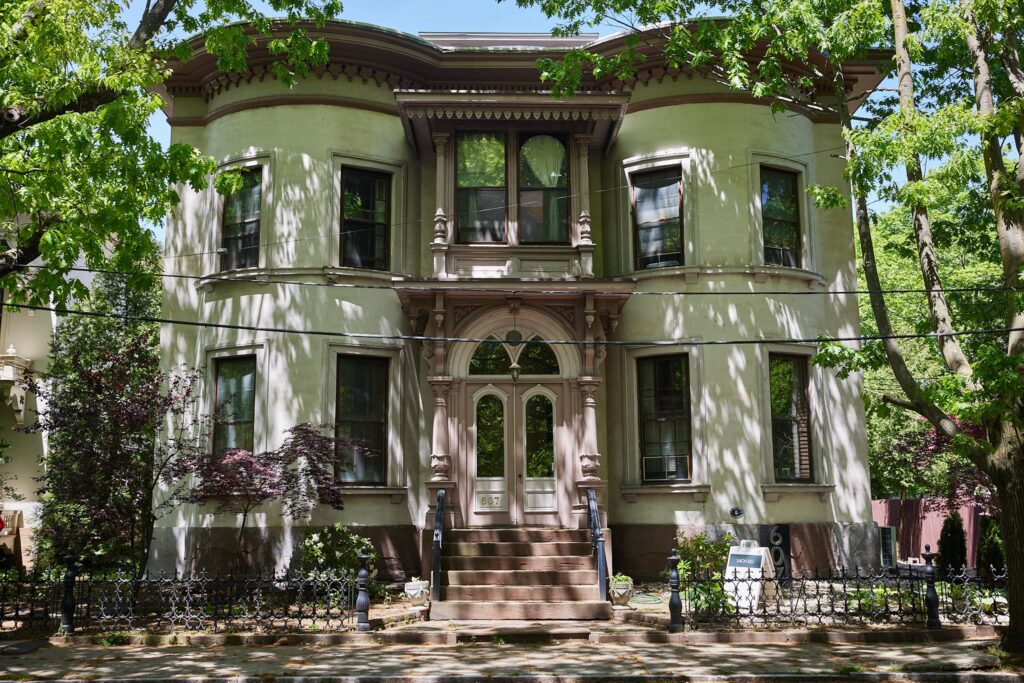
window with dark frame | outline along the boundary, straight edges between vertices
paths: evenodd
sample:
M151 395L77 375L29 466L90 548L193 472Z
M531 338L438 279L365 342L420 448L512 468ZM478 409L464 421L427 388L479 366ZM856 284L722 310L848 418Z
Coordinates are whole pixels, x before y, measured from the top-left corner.
M799 173L761 165L760 170L761 196L761 206L765 265L771 265L798 268L802 267L799 198Z
M689 481L692 477L692 454L688 359L686 354L647 357L637 359L642 482Z
M386 484L387 458L386 445L389 359L358 355L339 354L337 358L336 411L335 428L341 465L337 475L345 483L381 485Z
M565 143L562 138L548 134L525 134L519 136L518 159L518 215L519 243L524 244L565 244L569 242L569 214L568 157Z
M341 167L342 202L340 236L341 248L340 262L342 266L378 270L388 270L388 252L390 213L391 174L350 167Z
M507 192L506 177L506 141L503 133L467 132L456 135L456 196L457 212L456 221L457 241L461 243L499 243L505 241Z
M256 165L235 170L242 176L242 186L239 190L224 197L223 203L220 270L227 270L259 267L260 220L262 193L262 166Z
M677 167L630 174L634 231L634 243L637 270L683 265L681 212L682 200L681 170Z
M254 447L255 390L256 380L256 355L217 358L214 362L215 382L213 437L214 455L221 458L228 450L241 449L252 452Z
M801 356L778 354L769 354L769 380L771 411L771 433L775 482L808 482L813 480L813 465L810 427L808 358Z

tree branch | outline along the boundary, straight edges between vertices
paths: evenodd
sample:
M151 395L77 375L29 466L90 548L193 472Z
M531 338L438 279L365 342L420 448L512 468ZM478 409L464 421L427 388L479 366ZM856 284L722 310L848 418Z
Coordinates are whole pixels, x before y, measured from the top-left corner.
M21 40L22 40L27 29L46 8L46 0L36 0L22 15L22 17L10 28L10 36L4 48L4 52L7 52Z
M920 412L915 405L910 402L909 401L888 395L883 395L882 398L883 403L902 408L920 415Z
M83 113L95 110L99 107L114 101L120 93L102 86L92 86L80 94L77 98L66 104L44 108L32 115L28 115L23 107L12 107L5 111L4 116L0 124L0 140L23 131L32 126L37 125L69 113Z
M43 222L27 239L20 241L17 245L0 254L0 278L20 270L22 266L27 265L40 256L39 244L42 237L56 220Z
M160 31L176 4L176 0L157 0L152 5L147 7L131 39L132 44L137 47L141 47L145 45Z

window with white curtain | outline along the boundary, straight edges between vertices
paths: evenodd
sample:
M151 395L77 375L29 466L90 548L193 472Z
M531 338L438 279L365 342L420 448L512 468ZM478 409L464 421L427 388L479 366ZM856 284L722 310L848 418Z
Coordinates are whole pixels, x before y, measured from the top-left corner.
M520 243L567 243L569 239L568 157L565 143L557 137L547 134L521 135L519 149L519 189L518 218Z

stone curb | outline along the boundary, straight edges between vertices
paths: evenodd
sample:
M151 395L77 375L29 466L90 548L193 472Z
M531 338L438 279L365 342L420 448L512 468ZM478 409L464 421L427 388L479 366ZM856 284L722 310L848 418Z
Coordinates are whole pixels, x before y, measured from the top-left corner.
M158 647L273 646L399 644L455 645L461 643L486 642L494 637L500 637L508 643L542 643L550 641L581 640L599 644L659 643L685 645L692 644L789 644L815 643L852 644L908 643L932 643L998 637L997 629L987 626L959 626L934 630L912 629L896 629L853 631L759 631L666 633L662 631L613 633L592 632L587 629L539 629L528 632L498 628L467 628L449 631L427 631L405 630L362 633L349 632L324 634L222 634L183 633L165 634L124 634L123 645ZM49 644L56 646L102 645L100 635L52 636Z
M552 674L501 676L460 675L418 676L304 676L270 677L272 683L477 683L482 680L492 683L616 683L620 681L643 683L831 683L905 681L919 681L927 683L1024 683L1024 674L1005 672L859 672L847 674L737 674L710 675L694 674L660 675L648 674L627 676L617 675L583 675L579 676ZM268 683L268 676L247 677L120 678L56 679L41 679L39 683L127 683Z

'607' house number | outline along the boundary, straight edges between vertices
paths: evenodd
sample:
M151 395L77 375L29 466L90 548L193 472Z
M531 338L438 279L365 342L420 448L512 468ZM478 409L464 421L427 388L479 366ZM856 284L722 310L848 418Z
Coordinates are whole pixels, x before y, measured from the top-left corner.
M500 495L481 495L479 499L479 504L481 508L496 508L501 506L502 500Z

